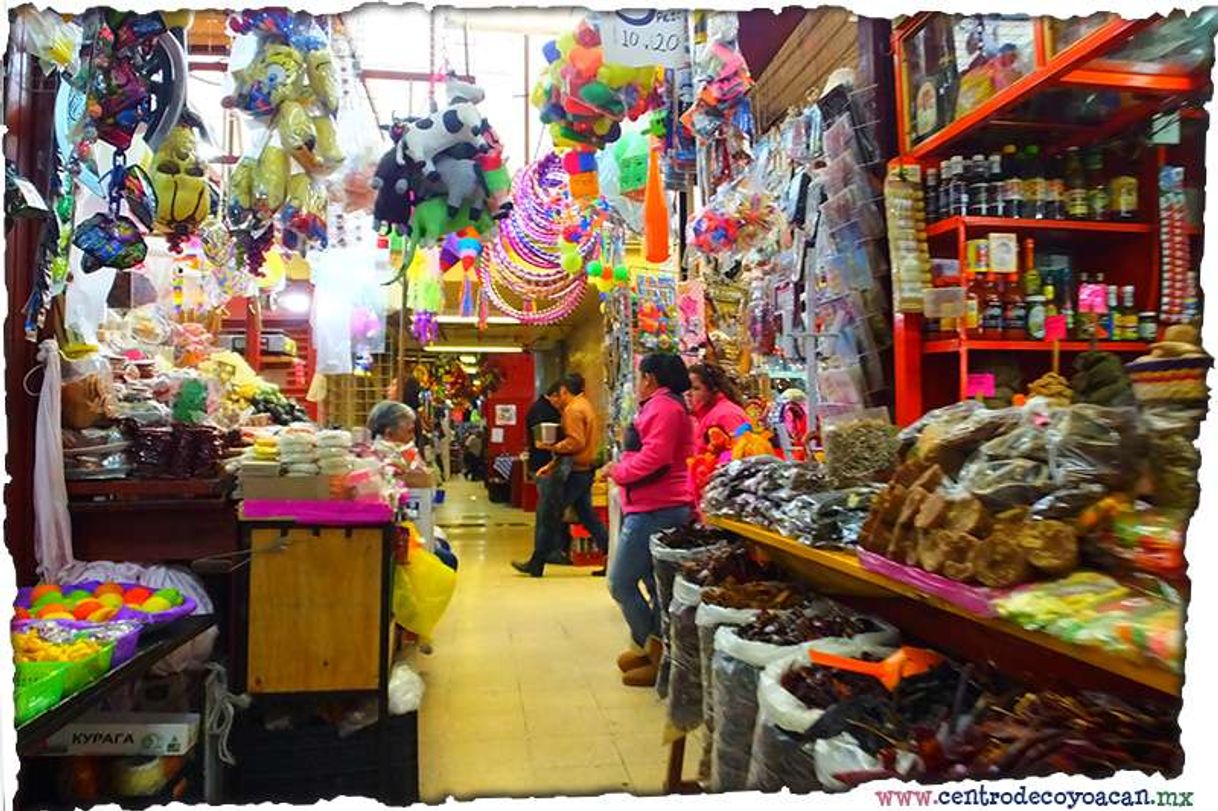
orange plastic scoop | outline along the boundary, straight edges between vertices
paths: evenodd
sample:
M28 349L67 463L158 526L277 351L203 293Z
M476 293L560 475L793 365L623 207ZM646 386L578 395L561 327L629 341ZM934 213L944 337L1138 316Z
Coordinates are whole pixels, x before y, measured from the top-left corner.
M815 664L872 676L879 680L889 691L893 691L903 678L918 675L926 672L944 661L943 656L932 650L903 646L884 660L879 662L867 662L814 650L810 650L810 659Z

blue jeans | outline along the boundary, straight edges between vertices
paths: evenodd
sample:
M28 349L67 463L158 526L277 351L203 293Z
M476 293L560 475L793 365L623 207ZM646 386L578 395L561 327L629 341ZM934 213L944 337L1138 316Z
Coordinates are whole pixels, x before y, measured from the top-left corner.
M530 563L537 571L542 571L546 562L554 551L561 545L563 504L562 499L564 479L560 469L550 475L536 478L538 501L535 515L534 550Z
M591 498L591 489L596 472L590 470L586 471L571 470L567 476L562 492L562 499L560 511L565 511L567 506L573 506L580 522L590 534L599 549L603 551L608 549L608 532L594 510Z
M617 543L617 547L607 576L610 592L618 604L629 627L633 642L643 648L650 636L659 636L659 613L650 547L650 536L662 530L688 524L692 517L691 507L674 507L654 511L628 514L624 517ZM646 597L640 587L647 589Z

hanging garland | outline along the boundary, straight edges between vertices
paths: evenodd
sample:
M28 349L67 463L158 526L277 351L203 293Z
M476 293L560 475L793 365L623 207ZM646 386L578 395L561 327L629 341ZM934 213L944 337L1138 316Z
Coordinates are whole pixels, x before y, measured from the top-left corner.
M558 155L552 153L522 169L513 181L511 213L501 221L494 237L489 240L479 262L479 277L483 290L498 310L527 324L544 325L558 322L572 314L583 298L588 283L581 266L597 254L599 243L597 230L569 194L569 179ZM564 254L571 253L571 245L582 261L574 271L563 263ZM508 294L520 300L521 306L513 304Z

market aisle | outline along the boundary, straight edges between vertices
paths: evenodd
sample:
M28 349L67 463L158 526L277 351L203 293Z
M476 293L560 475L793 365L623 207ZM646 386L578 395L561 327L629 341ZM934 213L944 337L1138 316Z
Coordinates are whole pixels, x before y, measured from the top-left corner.
M427 684L420 727L420 774L422 799L432 803L447 797L595 794L617 791L654 794L661 790L667 750L661 745L664 711L653 690L622 687L614 662L625 641L623 621L606 590L605 579L591 577L587 568L551 567L541 581L521 576L510 570L510 559L527 556L532 536L532 514L487 502L482 486L460 481L447 484L447 499L437 516L461 562L457 592L436 634L434 654L415 659Z

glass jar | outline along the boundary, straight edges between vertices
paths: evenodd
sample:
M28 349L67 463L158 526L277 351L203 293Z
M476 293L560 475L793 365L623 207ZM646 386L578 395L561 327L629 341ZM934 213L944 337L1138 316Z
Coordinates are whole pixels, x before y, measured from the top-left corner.
M1027 296L1026 310L1027 314L1027 335L1030 340L1043 340L1045 336L1046 306L1044 295Z

